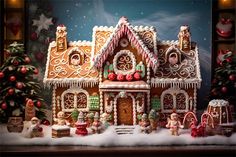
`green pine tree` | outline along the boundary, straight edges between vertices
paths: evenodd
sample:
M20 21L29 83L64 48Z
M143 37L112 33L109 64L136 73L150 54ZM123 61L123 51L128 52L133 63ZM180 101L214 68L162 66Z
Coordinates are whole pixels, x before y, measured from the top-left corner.
M36 78L38 73L38 69L30 64L31 60L24 52L24 48L23 44L20 44L15 42L9 46L7 50L6 50L9 56L8 57L0 68L0 122L6 123L10 116L20 116L24 117L24 113L26 101L27 97L28 98L33 100L36 112L36 116L41 119L45 118L45 113L41 110L44 108L43 99L39 96L42 92L39 83L37 83Z
M210 99L224 99L228 101L232 106L233 104L235 108L236 106L236 56L232 54L228 54L230 55L225 55L225 57L223 61L219 63L218 67L216 68L214 72L214 76L212 82L212 88L210 94Z

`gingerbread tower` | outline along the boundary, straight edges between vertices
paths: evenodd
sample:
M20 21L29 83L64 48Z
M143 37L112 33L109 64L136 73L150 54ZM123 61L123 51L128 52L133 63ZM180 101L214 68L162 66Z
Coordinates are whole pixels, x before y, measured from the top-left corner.
M56 38L57 50L58 52L63 51L67 49L67 34L66 27L64 25L60 25L57 27Z
M189 26L185 25L184 25L180 27L180 31L178 35L179 41L179 46L180 50L187 52L191 50L191 37L190 30Z

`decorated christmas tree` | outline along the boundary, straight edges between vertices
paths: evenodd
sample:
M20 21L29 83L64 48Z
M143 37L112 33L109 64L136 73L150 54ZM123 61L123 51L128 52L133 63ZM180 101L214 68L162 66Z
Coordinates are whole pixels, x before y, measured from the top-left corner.
M38 76L38 69L31 65L31 58L24 53L24 48L23 44L15 43L11 44L7 50L8 57L0 68L0 108L0 122L7 122L8 118L12 116L23 116L24 114L26 102L29 98L33 101L34 107L36 111L36 116L42 120L45 116L42 110L44 107L43 103L43 99L40 97L40 93L42 93L39 83L36 82L34 77Z
M228 101L229 101L229 103L235 107L236 103L236 56L231 52L233 51L225 50L227 51L221 50L218 53L217 59L217 63L218 67L215 69L213 78L212 83L212 87L210 97L212 99L224 99Z

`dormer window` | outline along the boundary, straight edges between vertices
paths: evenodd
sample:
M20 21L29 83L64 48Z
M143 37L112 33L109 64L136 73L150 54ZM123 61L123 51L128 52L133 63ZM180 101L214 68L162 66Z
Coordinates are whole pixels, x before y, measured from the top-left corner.
M69 54L69 64L73 66L79 66L83 64L84 62L84 55L81 51L80 53L77 48L73 49L72 49Z
M135 57L132 52L131 52L128 50L122 50L118 52L115 56L113 60L114 70L115 73L118 74L124 74L122 75L133 74L135 71L136 61Z

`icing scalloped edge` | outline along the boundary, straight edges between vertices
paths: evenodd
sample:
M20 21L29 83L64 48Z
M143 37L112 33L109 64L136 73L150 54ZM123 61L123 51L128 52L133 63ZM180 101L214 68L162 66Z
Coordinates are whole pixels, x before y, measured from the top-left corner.
M221 99L214 99L209 102L209 106L215 107L228 106L229 104L229 102L225 100Z
M82 40L84 41L79 40L77 41L71 41L69 42L69 46L91 46L92 44L92 42L90 41Z

